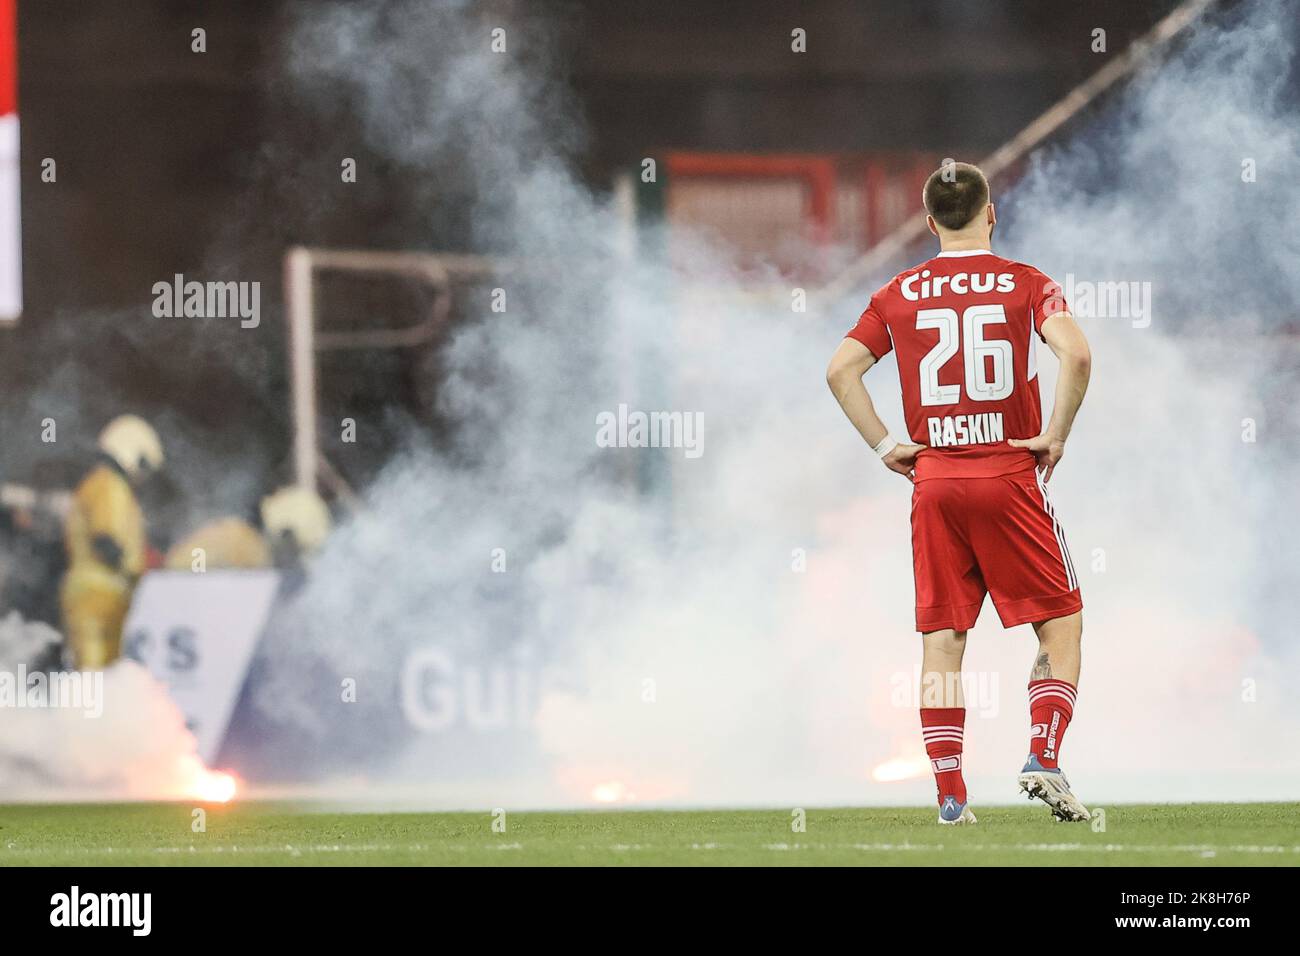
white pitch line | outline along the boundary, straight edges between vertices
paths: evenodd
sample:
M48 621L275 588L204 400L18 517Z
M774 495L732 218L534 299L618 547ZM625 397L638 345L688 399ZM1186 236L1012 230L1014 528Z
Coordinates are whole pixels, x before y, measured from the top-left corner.
M777 851L809 849L848 849L883 852L904 851L986 851L1009 850L1039 852L1175 852L1199 853L1228 852L1283 854L1288 853L1300 853L1300 847L1241 845L1220 846L1212 845L1144 845L1106 844L1091 845L1079 843L1043 844L960 844L954 845L919 843L828 844L799 843L795 844L765 844L762 849Z
M985 852L990 851L1139 853L1166 852L1212 854L1217 853L1300 854L1300 846L1258 845L1149 845L1062 843L1045 844L816 843L770 843L759 845L759 849L777 852L812 850L852 850L870 852ZM83 855L96 854L107 855L143 852L164 855L200 854L233 855L277 853L302 854L403 852L414 853L437 851L464 853L481 850L524 851L524 843L486 843L475 846L460 844L362 844L358 845L340 844L297 846L290 844L279 846L197 845L143 848L93 847L43 847L21 848L11 844L7 850L21 854ZM737 844L701 843L673 846L620 843L606 846L581 845L570 848L582 851L606 851L617 852L663 850L721 851L754 849L750 846ZM566 849L561 843L544 849ZM0 850L0 862L4 862L5 852Z

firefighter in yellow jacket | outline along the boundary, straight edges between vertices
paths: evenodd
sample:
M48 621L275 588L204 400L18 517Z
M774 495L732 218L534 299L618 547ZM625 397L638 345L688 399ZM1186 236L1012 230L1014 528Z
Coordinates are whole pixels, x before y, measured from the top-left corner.
M323 500L311 489L289 485L262 499L257 518L250 522L233 516L215 519L201 526L172 547L165 556L164 567L175 570L249 569L275 567L286 570L300 568L306 559L319 550L330 530L330 513Z
M65 538L69 564L60 592L66 640L77 669L100 669L112 663L120 653L122 629L136 581L145 569L146 551L145 521L133 487L163 466L163 452L157 432L139 416L123 415L110 422L99 436L100 459L76 489L66 521Z

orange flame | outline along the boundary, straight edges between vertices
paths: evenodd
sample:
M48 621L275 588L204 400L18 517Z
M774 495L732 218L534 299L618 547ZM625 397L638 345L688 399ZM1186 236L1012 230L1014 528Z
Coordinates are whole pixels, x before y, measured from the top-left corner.
M871 773L872 779L877 782L896 782L923 777L930 770L930 761L924 756L901 756L889 759L876 766Z
M616 803L633 800L636 798L621 781L614 780L597 784L593 787L590 795L592 800L599 803Z
M208 769L196 756L185 761L180 795L182 799L194 800L205 803L227 803L235 797L239 789L239 781L232 773Z

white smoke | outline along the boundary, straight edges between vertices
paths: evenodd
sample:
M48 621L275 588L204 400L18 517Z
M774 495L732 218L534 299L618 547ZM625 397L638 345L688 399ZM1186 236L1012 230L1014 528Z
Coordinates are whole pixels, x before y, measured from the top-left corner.
M102 672L69 672L56 675L30 669L35 658L52 644L62 643L58 633L43 623L25 621L14 611L0 621L0 703L3 707L3 732L0 736L0 775L4 800L222 799L230 794L231 778L208 771L198 757L195 739L165 687L136 662L122 660Z
M379 746L383 729L358 717L340 744L338 708L304 672L354 677L361 694L396 696L406 661L422 647L527 660L551 676L525 699L543 750L405 743L379 782L441 781L442 801L466 803L489 777L510 806L626 799L734 804L920 801L931 797L930 781L874 782L872 767L920 754L915 706L895 699L919 652L912 626L907 484L866 454L821 382L826 360L866 300L820 304L808 315L756 298L726 252L690 236L690 275L669 265L662 236L649 227L631 256L613 204L580 184L567 155L582 136L556 76L543 22L488 23L463 2L314 6L290 37L289 88L306 103L344 102L360 112L368 145L421 178L435 216L438 176L449 164L477 204L466 245L532 261L530 275L503 279L509 310L460 329L445 350L441 411L460 422L451 451L399 453L366 495L368 508L335 534L267 657L256 701L264 714L325 748ZM1086 600L1085 675L1065 762L1089 799L1294 798L1300 771L1278 745L1300 722L1285 692L1295 659L1273 632L1295 609L1275 562L1296 566L1293 541L1264 543L1296 471L1265 371L1295 368L1260 331L1296 314L1297 194L1286 175L1297 152L1294 105L1277 100L1292 51L1277 6L1258 4L1242 22L1207 27L1006 195L998 248L1062 279L1151 282L1154 312L1149 329L1118 319L1083 320L1096 351L1093 386L1053 488L1074 551ZM968 721L968 763L979 802L1008 798L1026 745L1023 685L1032 656L1029 628L1002 635L987 604L972 638L967 667L998 680L997 719ZM620 406L704 414L704 456L688 461L680 450L598 448L595 416ZM891 363L867 377L888 422L902 427ZM482 674L453 690L466 708L492 695ZM1055 363L1044 353L1042 390L1049 405ZM491 51L492 27L504 27L508 52ZM1242 442L1244 418L1259 422L1258 442ZM1255 160L1256 181L1242 181L1243 159Z

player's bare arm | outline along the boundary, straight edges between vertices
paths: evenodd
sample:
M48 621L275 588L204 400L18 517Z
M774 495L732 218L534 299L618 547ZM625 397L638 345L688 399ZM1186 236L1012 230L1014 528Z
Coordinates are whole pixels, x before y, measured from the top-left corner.
M826 377L829 387L850 421L872 449L884 451L881 460L889 469L910 478L913 474L916 456L925 446L911 443L897 443L891 448L881 448L889 437L889 431L877 414L863 380L866 373L876 362L876 355L855 339L845 338L838 347L829 364Z
M1091 368L1091 352L1085 336L1069 312L1064 310L1048 317L1042 324L1042 334L1061 365L1056 386L1052 416L1043 434L1029 439L1011 439L1008 443L1015 447L1024 448L1034 453L1045 482L1049 481L1053 471L1063 454L1065 442L1069 435L1087 389Z

